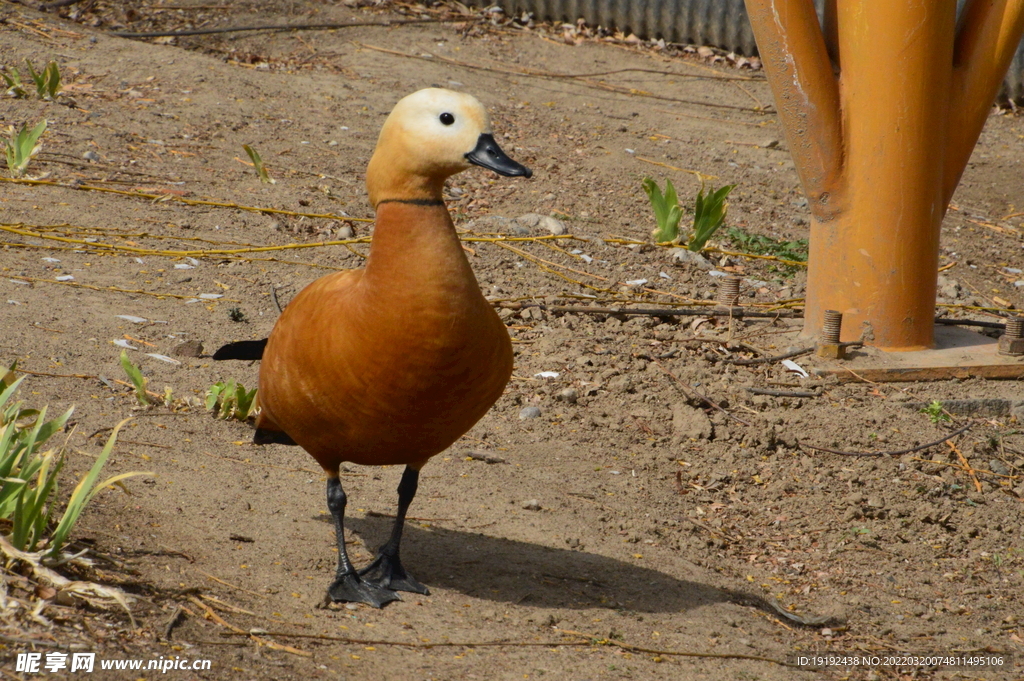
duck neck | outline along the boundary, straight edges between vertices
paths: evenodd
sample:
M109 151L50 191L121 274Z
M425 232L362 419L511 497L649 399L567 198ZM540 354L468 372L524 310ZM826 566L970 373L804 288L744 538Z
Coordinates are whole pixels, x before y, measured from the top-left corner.
M363 278L377 290L400 290L403 296L438 296L447 297L482 296L445 205L439 197L419 197L407 199L382 199L377 204L376 224Z

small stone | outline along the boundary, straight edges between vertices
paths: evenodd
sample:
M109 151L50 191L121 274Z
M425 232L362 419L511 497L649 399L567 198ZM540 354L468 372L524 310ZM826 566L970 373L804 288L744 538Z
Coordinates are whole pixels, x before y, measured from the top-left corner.
M568 230L566 226L562 221L550 216L545 216L542 221L542 225L551 235L560 236L568 234Z
M486 452L471 451L466 454L469 459L482 461L488 464L497 464L506 463L506 459Z
M519 419L522 420L537 418L541 416L541 411L539 407L533 406L529 406L522 409L519 414Z
M100 157L98 153L92 150L88 150L83 154L83 158L91 162L100 162Z
M66 589L62 589L56 592L55 600L58 605L67 606L75 606L79 604L74 593Z
M513 231L522 231L525 236L535 229L543 229L556 236L564 235L568 233L566 226L559 220L550 216L536 213L530 213L519 216L511 221L511 226Z
M574 388L567 388L558 393L558 399L574 405L577 401L579 396L578 391Z
M877 497L869 497L867 501L867 506L874 508L878 508L880 509L885 507L884 501Z
M989 467L992 472L1001 475L1009 475L1010 471L1002 461L995 459L989 461Z
M347 240L355 238L355 232L354 228L350 225L345 224L340 227L337 231L337 238L340 240Z
M763 142L761 146L766 149L773 149L779 146L779 139L774 139L769 139Z
M179 344L173 348L171 354L176 356L198 358L202 356L204 352L204 347L201 341L197 340L190 340Z
M359 608L358 604L354 603L348 603L343 607L348 610L356 610Z
M542 508L538 500L534 499L532 500L524 501L521 505L523 509L528 510L534 511L538 511Z
M543 321L545 317L544 311L538 307L528 307L520 312L520 316L523 320L530 321L528 320Z
M694 265L703 270L712 270L713 266L708 260L698 253L693 252L683 247L677 247L669 249L673 263L677 265L685 265L689 264Z
M633 379L631 375L627 374L623 374L615 377L608 381L607 386L607 390L614 392L627 392L633 387Z
M545 216L537 213L528 213L518 217L513 220L513 223L518 225L528 230L538 227Z

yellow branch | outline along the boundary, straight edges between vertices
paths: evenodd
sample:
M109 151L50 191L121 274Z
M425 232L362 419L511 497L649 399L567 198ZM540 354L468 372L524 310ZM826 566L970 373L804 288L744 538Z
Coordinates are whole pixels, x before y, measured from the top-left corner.
M114 189L89 185L70 185L48 180L35 180L8 178L0 177L0 181L19 184L51 186L84 191L93 191L147 199L154 201L174 201L194 206L212 206L263 213L358 222L373 222L373 219L351 217L332 214L324 214L308 213L263 207L248 206L234 203L189 199L171 194L152 194L134 191Z
M206 302L231 302L240 303L243 301L232 299L223 298L211 299L203 299L198 295L184 295L165 293L158 293L141 290L133 290L110 286L111 287L103 287L67 281L59 281L48 279L22 276L4 275L9 279L20 280L30 282L45 283L62 285L100 291L110 291L131 294L146 295L159 298L196 299Z

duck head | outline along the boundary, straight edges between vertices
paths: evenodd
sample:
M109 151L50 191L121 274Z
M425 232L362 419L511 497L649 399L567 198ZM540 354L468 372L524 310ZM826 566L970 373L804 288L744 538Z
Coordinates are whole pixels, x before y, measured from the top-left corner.
M438 88L429 88L411 94L398 102L383 125L374 154L369 164L366 181L371 204L375 207L381 200L441 200L444 180L474 165L482 166L505 176L532 177L532 171L508 157L494 140L487 112L477 99L469 95Z

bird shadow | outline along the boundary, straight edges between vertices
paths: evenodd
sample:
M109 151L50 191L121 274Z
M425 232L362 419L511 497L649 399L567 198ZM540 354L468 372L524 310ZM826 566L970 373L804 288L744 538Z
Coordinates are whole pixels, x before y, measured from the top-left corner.
M676 578L657 570L582 551L559 549L471 532L438 527L424 528L407 524L403 538L402 560L410 573L427 586L449 589L474 597L494 601L554 608L608 608L650 613L680 612L715 603L736 602L729 592L704 584ZM346 527L365 538L368 547L379 547L390 533L391 519L369 517L346 517Z

